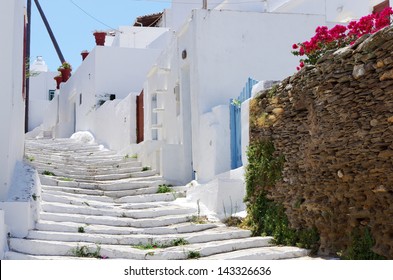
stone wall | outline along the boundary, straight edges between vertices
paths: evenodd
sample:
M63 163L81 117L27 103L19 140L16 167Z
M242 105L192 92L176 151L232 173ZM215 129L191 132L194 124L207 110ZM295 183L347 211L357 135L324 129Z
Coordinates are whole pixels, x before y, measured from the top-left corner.
M250 124L251 142L258 138L272 139L278 154L284 155L285 161L282 180L268 191L270 197L284 204L291 225L297 228L316 226L321 236L320 252L330 254L345 250L350 244L350 234L356 228L368 227L376 242L373 251L388 258L393 258L393 78L393 28L386 28L375 34L362 38L353 45L325 55L315 66L307 66L293 76L286 79L277 87L262 92L250 103Z

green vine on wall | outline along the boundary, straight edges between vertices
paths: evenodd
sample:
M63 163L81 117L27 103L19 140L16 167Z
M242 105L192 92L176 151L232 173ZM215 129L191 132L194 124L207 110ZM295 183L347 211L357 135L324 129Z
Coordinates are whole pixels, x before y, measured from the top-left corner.
M355 228L350 236L351 240L351 244L344 254L340 254L342 259L351 260L384 260L384 257L377 254L372 251L372 247L375 245L375 241L371 234L370 230L367 228Z
M247 204L247 211L248 215L244 222L244 226L250 228L254 235L273 236L276 244L303 247L301 248L311 249L312 253L316 253L319 247L319 236L316 228L308 229L294 229L290 227L287 215L286 215L284 206L280 203L272 200L267 197L267 190L275 185L277 181L281 179L285 159L283 156L276 155L274 145L271 140L257 140L250 145L248 151L248 159L249 163L246 169L246 194L245 201Z

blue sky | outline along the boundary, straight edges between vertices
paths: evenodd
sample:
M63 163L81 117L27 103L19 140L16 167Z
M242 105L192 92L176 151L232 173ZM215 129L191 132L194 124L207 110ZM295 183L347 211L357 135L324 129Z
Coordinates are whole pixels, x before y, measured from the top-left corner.
M109 29L108 27L90 17L85 13L73 4L74 3L91 15L107 25L115 28L126 25L132 25L138 16L159 12L166 8L170 8L170 0L109 0L40 0L39 2L49 22L63 54L66 60L76 69L81 64L81 57L80 52L85 49L90 50L95 47L95 42L92 32L99 29ZM33 62L36 56L41 55L49 66L49 70L54 71L59 67L60 61L53 46L42 20L35 5L34 1L32 1L31 42L31 62Z

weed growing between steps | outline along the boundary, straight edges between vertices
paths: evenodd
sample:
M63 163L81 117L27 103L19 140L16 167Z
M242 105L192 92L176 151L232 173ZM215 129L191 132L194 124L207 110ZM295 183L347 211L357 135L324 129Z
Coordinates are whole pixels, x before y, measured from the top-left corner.
M249 164L246 169L246 194L245 201L247 204L247 216L243 223L244 226L252 230L254 236L273 236L276 244L291 246L296 246L308 249L311 249L312 253L317 253L319 246L319 234L315 228L309 229L294 229L290 227L284 206L280 203L272 200L267 197L267 189L272 188L281 177L284 164L284 157L275 154L275 149L273 143L267 140L258 140L249 146L248 153L248 158Z
M100 255L101 247L97 245L96 244L96 249L93 251L92 251L86 246L85 245L81 246L78 245L76 248L71 250L71 252L75 257L84 258L90 258L105 259L108 257L102 256Z
M74 181L72 178L62 177L57 179L60 181L64 181L69 182Z
M232 227L239 227L241 224L243 220L243 218L235 216L233 215L238 212L238 206L236 203L234 207L233 206L232 198L230 196L230 214L228 217L224 201L223 202L223 209L225 218L224 219L222 222L227 226Z
M42 172L42 175L52 176L56 176L54 173L46 170Z
M189 217L189 222L197 224L205 224L209 221L208 220L207 216L203 216L199 215L201 214L200 204L200 200L198 198L197 203L197 215L192 215L194 216Z
M148 171L151 170L151 167L145 166L142 168L142 172Z
M168 193L173 192L172 185L168 185L164 184L163 185L159 185L157 192L158 193Z
M85 233L85 231L84 227L80 226L82 227L78 227L78 233Z
M232 216L225 218L223 221L224 224L229 227L240 227L243 221L244 220L240 217L236 216Z
M367 228L355 228L352 233L350 237L352 241L350 247L344 252L337 253L341 258L345 260L385 260L386 258L373 252L371 248L375 245L375 241L371 234L370 230L366 227Z
M31 162L32 162L36 159L32 156L26 156L26 160L27 160Z
M196 251L189 251L187 255L187 259L197 259L201 257L200 252Z
M125 160L130 159L138 159L138 154L134 154L130 156L129 154L126 154L124 157Z
M168 242L170 243L165 243L161 244L156 242L152 242L145 244L140 244L136 246L134 246L134 248L144 250L159 249L171 247L181 246L188 245L189 243L188 241L183 238L178 238Z

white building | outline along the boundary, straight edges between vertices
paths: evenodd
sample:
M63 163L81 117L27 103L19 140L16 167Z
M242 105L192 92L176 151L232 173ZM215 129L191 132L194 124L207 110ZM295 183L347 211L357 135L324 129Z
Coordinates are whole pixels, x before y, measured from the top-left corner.
M38 56L35 60L30 66L29 99L29 108L28 129L29 132L43 123L44 115L48 107L50 102L54 97L55 92L56 88L56 83L54 77L59 73L55 72L49 72L48 67L42 57Z
M105 47L95 47L68 82L61 86L60 92L49 105L41 130L55 137L69 137L74 131L87 130L93 133L97 141L122 153L139 154L141 161L157 170L167 179L176 183L186 183L195 178L202 183L212 180L219 174L230 170L230 154L229 99L237 96L249 76L259 80L279 80L294 73L298 59L291 54L291 44L309 39L319 25L332 25L338 22L344 23L369 13L379 1L360 0L355 2L348 0L271 0L251 1L243 0L207 1L207 9L202 9L202 0L173 0L171 8L164 11L163 14L138 18L133 27L123 27L112 36L108 36ZM137 145L136 106L135 97L144 89L144 141Z
M30 137L42 136L63 137L70 137L75 131L90 131L95 137L97 141L112 149L120 150L136 142L135 97L140 94L143 88L143 83L147 74L165 45L170 41L171 34L167 28L153 27L121 27L115 32L108 32L105 46L97 46L93 49L67 82L61 84L59 92L57 91L44 116L42 125L30 133Z
M2 43L0 55L0 60L2 63L0 70L0 75L1 93L2 99L0 103L0 129L1 133L0 140L0 237L0 259L2 258L6 242L5 242L8 230L6 224L9 224L10 220L11 211L7 204L8 195L13 184L13 174L18 162L22 161L24 148L24 85L23 81L24 73L24 28L25 24L24 17L24 1L20 0L2 0L0 3L0 26L4 27L2 33Z
M353 1L337 0L330 1L320 0L264 1L226 0L218 5L210 6L205 10L201 9L201 1L192 1L187 5L182 1L172 1L172 8L164 12L165 21L171 23L176 33L176 37L161 55L155 67L150 71L145 86L145 145L151 147L142 149L147 161L161 170L165 178L184 183L196 177L200 182L206 182L223 172L230 170L229 127L229 114L228 107L229 99L237 96L249 76L259 80L280 80L293 73L298 59L291 54L291 44L310 38L318 25L331 25L368 14L372 7L368 0L356 1L356 6Z

